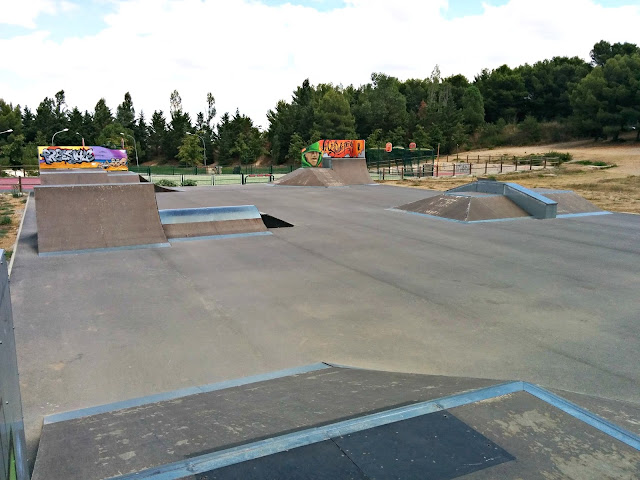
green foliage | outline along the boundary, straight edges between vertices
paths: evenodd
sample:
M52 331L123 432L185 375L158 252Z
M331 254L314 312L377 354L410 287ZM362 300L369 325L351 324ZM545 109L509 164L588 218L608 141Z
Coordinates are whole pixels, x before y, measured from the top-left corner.
M330 87L319 100L314 112L313 137L315 139L327 138L344 139L356 139L355 126L355 119L351 111L349 103L340 90Z
M573 156L569 153L567 152L563 152L551 151L546 154L547 157L554 157L558 158L559 162L562 163L571 161L572 157Z
M195 135L185 135L180 146L177 156L180 162L180 166L185 167L190 167L195 166L199 163L202 163L203 153L202 145L200 139Z
M527 144L540 142L541 138L541 128L539 123L534 116L528 115L524 120L519 126L521 131L523 135L523 143Z
M293 163L299 161L301 155L301 151L307 146L300 135L296 131L291 137L289 148L287 153L286 160Z
M197 182L195 180L191 179L184 179L181 184L183 186L197 186Z
M461 100L463 121L467 125L470 132L476 131L484 122L485 111L484 108L484 101L479 89L476 86L472 85L465 90Z
M162 179L153 183L157 184L156 185L168 187L176 187L177 185L177 183L171 180L166 179Z
M12 221L11 217L7 215L4 215L0 217L0 225L9 225L13 222Z

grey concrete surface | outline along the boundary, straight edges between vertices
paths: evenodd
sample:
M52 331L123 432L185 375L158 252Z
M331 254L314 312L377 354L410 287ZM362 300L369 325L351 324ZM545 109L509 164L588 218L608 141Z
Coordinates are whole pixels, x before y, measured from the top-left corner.
M320 361L392 371L529 381L546 387L637 403L640 398L640 294L640 217L626 214L547 220L528 219L482 224L462 224L385 210L439 193L386 186L316 188L251 185L202 187L157 195L159 209L254 204L259 210L296 225L276 230L269 236L183 242L168 248L38 257L34 209L30 201L11 278L18 354L28 442L33 453L44 415Z

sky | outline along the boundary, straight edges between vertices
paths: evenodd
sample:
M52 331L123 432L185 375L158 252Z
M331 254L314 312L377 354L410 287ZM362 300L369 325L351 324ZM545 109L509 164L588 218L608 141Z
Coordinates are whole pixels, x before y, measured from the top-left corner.
M505 64L513 68L558 56L577 56L589 61L589 52L597 41L640 43L640 0L167 0L0 0L0 99L34 110L45 97L53 97L60 89L65 91L67 105L91 112L100 98L104 98L113 113L129 91L138 116L142 110L148 122L154 110L162 110L168 119L170 92L178 90L184 109L194 121L198 112L205 112L208 91L214 95L219 118L223 112L248 114L261 129L268 129L266 114L280 100L291 101L292 93L307 77L313 86L322 83L355 87L369 83L372 72L381 72L405 80L409 78L428 78L437 64L443 77L463 73L470 81L485 68L493 69Z

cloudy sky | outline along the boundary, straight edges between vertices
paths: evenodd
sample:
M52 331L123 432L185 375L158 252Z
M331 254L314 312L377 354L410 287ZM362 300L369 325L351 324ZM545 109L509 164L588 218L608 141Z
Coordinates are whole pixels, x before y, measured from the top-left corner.
M266 112L281 99L290 101L292 92L307 77L312 84L325 83L360 86L370 81L371 72L381 72L401 78L428 78L437 63L444 77L460 73L471 80L484 68L494 69L505 63L512 67L558 56L578 56L588 60L590 48L599 40L640 44L640 2L636 0L181 0L0 0L0 99L35 109L42 99L64 89L68 105L91 111L101 97L114 112L128 90L138 114L143 110L148 121L155 109L168 113L170 92L178 89L185 109L194 117L206 109L207 91L215 96L218 114L237 110L251 117L257 125L267 128Z

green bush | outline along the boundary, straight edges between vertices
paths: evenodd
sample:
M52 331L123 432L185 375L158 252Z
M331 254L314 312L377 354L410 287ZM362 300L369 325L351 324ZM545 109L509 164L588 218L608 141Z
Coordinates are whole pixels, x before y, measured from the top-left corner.
M562 163L566 162L571 161L572 157L572 156L569 152L563 153L555 151L551 151L546 154L547 157L554 157L558 158L559 162Z
M0 225L10 225L12 222L11 216L5 215L1 217L0 218Z
M182 181L182 186L197 186L197 182L195 180L191 179L186 179Z
M166 179L162 179L154 183L160 186L171 187L176 187L177 185L177 183L171 180Z

